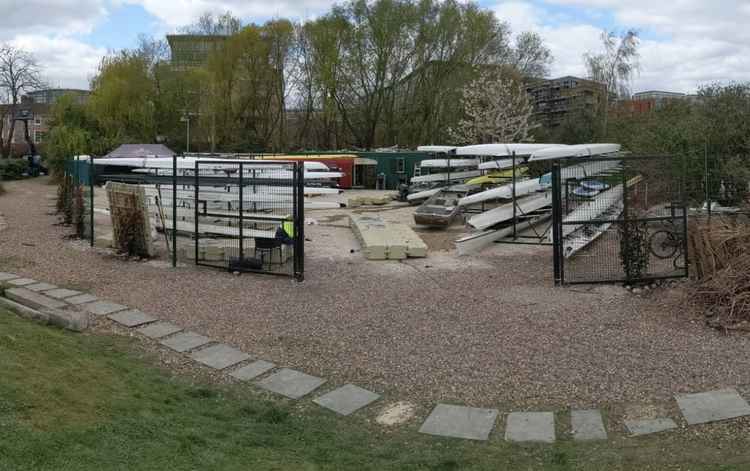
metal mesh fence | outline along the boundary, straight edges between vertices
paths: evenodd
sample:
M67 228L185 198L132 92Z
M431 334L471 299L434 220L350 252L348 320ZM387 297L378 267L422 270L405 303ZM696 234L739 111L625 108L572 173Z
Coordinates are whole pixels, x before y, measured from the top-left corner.
M608 282L623 281L630 282L687 276L686 237L686 206L683 196L684 176L678 161L663 157L619 157L621 158L567 160L552 171L558 173L554 190L559 196L555 220L555 254L558 264L558 280L567 283Z

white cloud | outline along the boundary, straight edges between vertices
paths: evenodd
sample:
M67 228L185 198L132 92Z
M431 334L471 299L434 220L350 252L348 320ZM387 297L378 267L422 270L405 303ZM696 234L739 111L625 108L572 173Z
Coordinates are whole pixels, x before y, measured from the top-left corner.
M271 2L264 0L166 0L122 0L128 3L140 5L147 11L171 27L174 28L192 23L202 14L206 12L221 13L228 11L246 20L253 21L261 20L273 17L304 18L312 17L328 10L334 4L334 0L279 0Z
M45 34L49 35L62 34L86 33L91 31L97 22L104 18L107 12L104 0L9 0L0 0L0 41L12 39L19 34Z
M89 81L94 75L102 57L106 53L105 49L95 47L70 37L32 34L28 35L20 35L11 41L12 45L26 50L34 54L43 71L43 79L52 87L89 89Z
M635 90L662 89L691 92L702 84L715 81L748 80L750 75L750 29L742 27L750 21L750 7L745 0L677 0L670 2L647 0L546 0L542 3L519 0L499 1L492 7L501 18L508 20L515 29L539 31L555 56L552 75L580 75L585 73L582 57L585 52L600 50L600 27L587 23L583 19L608 14L614 18L617 28L634 28L642 32L641 55L641 72L634 82ZM574 19L553 14L561 7L573 7L586 14Z

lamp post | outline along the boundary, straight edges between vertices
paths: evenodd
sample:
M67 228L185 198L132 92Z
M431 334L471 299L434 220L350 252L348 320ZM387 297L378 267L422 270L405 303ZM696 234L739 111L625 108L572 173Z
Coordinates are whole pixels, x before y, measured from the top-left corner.
M197 114L184 111L180 121L186 123L186 153L190 153L190 123L193 116Z

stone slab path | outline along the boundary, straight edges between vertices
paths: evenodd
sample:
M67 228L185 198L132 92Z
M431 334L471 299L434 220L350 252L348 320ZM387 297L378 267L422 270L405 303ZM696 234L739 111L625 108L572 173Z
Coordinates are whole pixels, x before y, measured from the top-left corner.
M291 369L285 368L255 383L262 388L275 393L282 395L291 399L299 399L312 392L326 382L326 380Z
M45 283L36 283L34 284L26 285L25 288L35 292L41 292L51 290L57 288L57 286L51 284Z
M658 418L654 419L644 419L626 420L625 423L626 427L632 436L639 436L662 432L669 430L676 429L677 427L676 423L671 419L667 418Z
M224 344L217 344L195 352L191 354L191 358L204 365L212 368L220 370L250 359L249 355L237 349Z
M254 379L275 368L274 364L270 362L262 360L258 360L231 372L229 375L239 380L246 381Z
M5 290L5 296L12 300L35 309L61 309L66 307L66 303L62 301L51 298L22 287L18 287Z
M349 384L332 391L317 398L313 402L323 407L333 411L343 416L347 416L379 399L380 395L351 384Z
M109 315L108 318L126 327L131 328L154 322L158 319L155 318L138 310L125 310L127 311L122 311Z
M0 282L2 282L19 278L17 275L11 273L1 272L0 273Z
M679 407L685 419L689 425L702 424L717 421L730 419L750 415L750 406L739 394L736 390L731 389L720 390L702 393L679 395L675 397Z
M426 434L448 437L476 440L487 440L493 428L499 412L495 409L486 409L452 405L440 404L433 409L419 431Z
M8 281L7 280L7 284L18 287L25 286L37 283L37 281L32 279L26 278L16 278Z
M46 295L52 297L56 299L64 299L76 296L82 295L83 293L79 291L62 288L58 288L56 289L52 289L43 293Z
M65 302L75 306L93 302L98 300L98 297L88 294L82 294L76 296L70 297L65 299Z
M194 349L212 342L209 338L193 332L183 332L161 341L161 344L171 349L181 353Z
M554 413L550 412L514 412L507 415L505 437L506 441L523 443L524 442L554 443L555 439L555 432Z
M168 322L159 322L143 327L137 330L138 332L147 337L153 339L159 339L182 331L182 328Z
M120 311L126 310L127 306L122 305L115 303L107 301L96 301L94 302L80 305L80 309L95 315L98 316L104 316Z
M600 410L571 410L571 427L574 440L583 441L606 440L607 434Z

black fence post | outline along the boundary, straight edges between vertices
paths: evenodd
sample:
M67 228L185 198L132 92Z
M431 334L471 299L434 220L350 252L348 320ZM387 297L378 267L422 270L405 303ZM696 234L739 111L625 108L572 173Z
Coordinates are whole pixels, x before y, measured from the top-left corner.
M199 195L199 187L200 183L199 176L199 161L196 160L194 166L194 203L193 201L194 209L194 241L195 239L194 250L195 264L199 265Z
M243 200L244 196L244 167L242 161L239 164L239 225L239 266L243 266L244 254L244 218L243 214L244 210L244 204Z
M294 221L296 240L294 254L297 261L297 265L295 277L298 282L304 281L304 246L305 242L304 225L304 185L305 181L304 174L304 162L295 162L295 177L296 205L296 213L294 217Z
M687 156L683 153L682 160L682 176L680 202L681 202L683 217L682 216L683 224L683 232L682 237L685 271L685 277L689 277L690 270L689 269L690 264L689 255L689 247L688 238L689 230L687 190L686 186L687 174ZM711 223L710 214L710 201L709 204L709 228Z
M516 153L514 150L512 153L512 190L513 212L513 237L514 241L517 240L517 211L516 188Z
M631 272L630 268L631 264L631 253L629 249L630 241L630 217L628 205L628 194L627 175L628 165L627 161L623 161L623 169L621 174L623 197L623 238L621 250L621 255L624 253L621 260L625 274L626 283L631 284Z
M94 224L94 203L95 199L94 195L95 183L95 167L93 161L93 156L89 156L89 174L90 196L90 246L94 247L95 243Z
M172 238L172 264L173 268L177 268L177 155L173 153L172 190L172 219L173 223ZM166 232L166 227L164 229Z
M562 215L560 169L560 162L554 161L552 168L552 216L553 256L554 278L555 285L560 287L564 282L564 278L562 262Z

